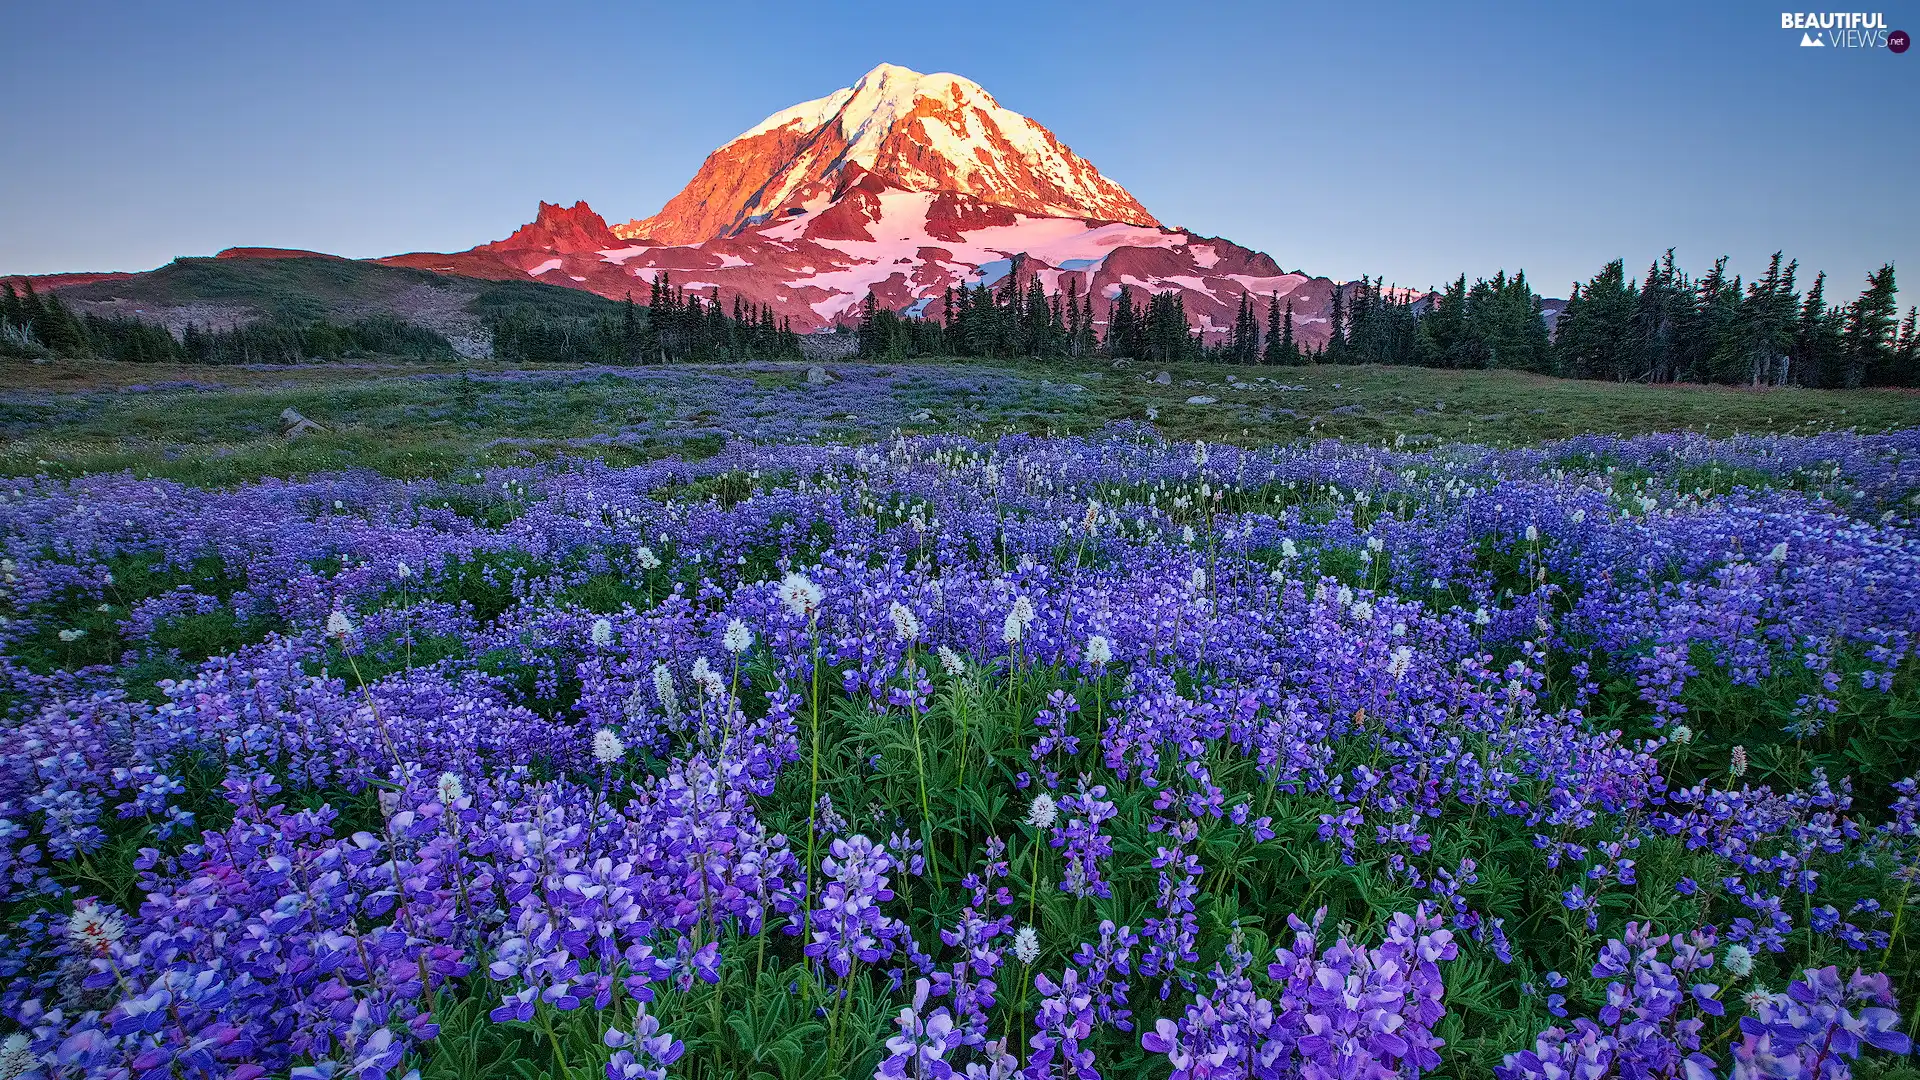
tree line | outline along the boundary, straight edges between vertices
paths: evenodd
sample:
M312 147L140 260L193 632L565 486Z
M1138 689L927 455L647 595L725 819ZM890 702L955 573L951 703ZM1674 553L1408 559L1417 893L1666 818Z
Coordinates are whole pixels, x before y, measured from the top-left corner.
M750 304L736 293L729 308L716 286L707 298L672 284L669 272L662 271L652 280L647 304L643 308L629 294L616 310L589 316L561 316L526 305L513 306L490 316L495 358L517 362L589 363L630 365L676 362L718 362L801 357L799 338L785 318L776 319L771 306Z
M56 294L39 295L28 281L20 291L9 282L0 284L0 352L25 358L82 357L141 363L165 362L219 364L298 363L310 360L371 357L452 358L453 349L443 336L387 314L377 314L340 324L323 319L274 319L223 328L186 325L178 335L161 325L129 317L74 313Z
M54 293L40 295L28 280L18 291L11 282L0 283L0 354L31 358L74 357L121 361L224 364L285 363L370 357L452 360L456 351L443 335L385 313L342 323L320 318L275 317L225 328L188 325L177 333L164 326L135 318L76 313ZM622 364L799 357L799 341L786 320L776 320L770 307L749 305L736 295L729 314L717 291L705 299L674 287L664 273L654 281L649 306L593 300L597 310L587 313L519 302L486 307L479 320L491 335L494 357L511 362Z
M1900 319L1892 264L1870 273L1864 291L1845 304L1828 302L1825 273L1800 292L1797 263L1775 253L1765 273L1749 283L1728 272L1724 256L1698 279L1678 267L1671 249L1635 278L1616 259L1573 289L1550 332L1540 298L1521 272L1468 282L1464 274L1437 291L1416 294L1368 277L1335 288L1312 347L1301 341L1291 300L1241 294L1230 331L1209 342L1194 328L1178 291L1140 295L1124 285L1101 307L1070 275L1063 291L1048 292L1019 256L997 282L947 288L937 318L923 315L926 303L895 313L868 294L858 314L859 355L872 359L930 355L988 358L1109 359L1124 357L1161 364L1204 360L1245 364L1372 363L1454 368L1510 368L1570 377L1630 381L1825 387L1920 386L1920 341L1914 306ZM348 322L280 317L223 329L190 326L179 332L132 318L75 313L54 294L38 295L29 283L0 287L0 352L18 356L87 356L134 362L279 363L358 357L451 358L454 349L443 336L388 314ZM495 357L512 362L617 364L798 358L800 337L767 306L676 288L664 271L653 279L647 305L594 301L590 312L516 303L483 310Z
M1671 249L1637 281L1615 259L1587 282L1577 283L1550 330L1542 302L1523 272L1472 281L1463 274L1439 290L1422 293L1386 286L1382 277L1362 278L1334 289L1326 315L1325 342L1312 347L1299 340L1291 301L1241 294L1230 332L1211 342L1194 329L1176 291L1140 296L1122 285L1097 320L1094 296L1080 294L1077 276L1051 294L1016 256L1009 272L995 283L947 288L937 318L888 310L870 293L859 311L860 355L872 359L927 355L991 358L1131 358L1158 363L1202 360L1242 364L1367 363L1454 368L1509 368L1576 378L1830 387L1920 384L1915 308L1898 320L1891 263L1870 274L1862 294L1845 305L1828 303L1824 273L1802 294L1795 289L1797 265L1775 254L1765 275L1749 283L1727 274L1725 257L1697 281L1676 266Z

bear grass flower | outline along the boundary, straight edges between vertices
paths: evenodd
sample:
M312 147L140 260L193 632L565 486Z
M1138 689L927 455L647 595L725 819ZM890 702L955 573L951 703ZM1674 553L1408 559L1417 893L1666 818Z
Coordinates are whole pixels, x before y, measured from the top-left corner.
M722 645L727 653L737 656L743 654L751 647L754 639L752 632L740 618L734 618L728 624L722 638Z
M616 764L624 759L627 747L617 733L611 728L602 727L595 732L592 739L591 749L594 760L603 765Z
M1035 828L1044 830L1052 828L1058 817L1058 807L1054 799L1047 793L1043 791L1034 796L1024 819L1025 823Z
M124 919L118 913L102 909L96 902L88 901L76 906L67 923L67 934L77 947L84 951L98 954L106 952L110 946L122 940L126 929Z
M1013 956L1023 964L1032 965L1039 959L1041 948L1037 931L1032 925L1021 926L1016 933L1012 948Z
M1092 635L1087 639L1083 654L1085 661L1096 670L1103 668L1111 661L1113 656L1111 642L1107 637L1100 635Z
M964 659L950 647L944 644L937 647L936 655L942 668L950 678L958 678L966 673L966 665Z
M781 601L791 613L798 617L809 618L818 612L824 599L824 591L803 573L789 572L778 585L777 590Z
M910 608L898 601L893 601L889 608L889 618L893 626L895 640L910 644L918 640L922 632L922 627L918 618Z
M32 1050L30 1037L22 1032L15 1032L0 1042L0 1080L15 1080L42 1065L40 1059Z

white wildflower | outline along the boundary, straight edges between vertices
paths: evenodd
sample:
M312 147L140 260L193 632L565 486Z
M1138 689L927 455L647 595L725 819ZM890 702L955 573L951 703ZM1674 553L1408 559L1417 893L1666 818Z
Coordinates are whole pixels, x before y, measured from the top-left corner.
M1788 555L1788 542L1782 541L1774 546L1767 556L1768 560L1776 564L1784 564Z
M461 779L457 774L447 770L441 774L437 783L437 795L441 804L450 805L457 802L465 796L464 787Z
M1023 627L1032 623L1036 617L1035 610L1030 600L1024 596L1018 596L1014 601L1011 611L1013 616L1019 620Z
M1084 656L1087 663L1097 669L1102 668L1112 660L1112 650L1110 641L1103 635L1093 635L1087 640L1084 651Z
M70 939L82 949L96 953L104 953L109 946L121 940L125 932L125 923L119 914L101 909L96 903L89 901L76 907L68 922L67 933Z
M70 643L84 637L86 633L84 629L63 629L58 632L58 637L60 641Z
M1200 592L1206 590L1208 578L1206 570L1201 567L1195 567L1190 576L1190 587L1195 592Z
M412 576L412 570L408 563L403 560L396 562L395 569L396 577L400 580L406 580Z
M1030 965L1038 960L1040 953L1040 945L1036 929L1030 925L1021 927L1016 934L1012 950L1014 957L1023 964Z
M1695 733L1688 725L1680 724L1673 729L1669 737L1671 742L1677 745L1687 745L1693 741Z
M1183 543L1190 545L1194 543L1196 539L1196 534L1191 525L1183 526L1182 535Z
M1730 775L1735 778L1743 776L1748 768L1748 758L1747 753L1743 745L1735 745L1730 751Z
M890 606L888 614L893 626L896 640L910 643L916 641L922 633L922 626L920 621L911 609L899 601L893 601Z
M803 574L791 571L779 584L778 591L782 603L796 616L810 617L818 611L824 598L823 590Z
M639 565L643 570L652 570L658 568L662 563L650 547L643 545L637 548L636 558Z
M1373 613L1373 606L1369 601L1361 600L1353 603L1351 609L1352 615L1357 621L1366 622L1371 620Z
M945 645L940 645L937 650L937 656L941 665L949 677L957 678L965 674L966 669L964 660L957 652Z
M1539 539L1539 534L1536 526L1530 523L1525 530L1525 540L1529 543L1537 543Z
M602 648L610 646L614 639L614 629L609 619L600 618L595 620L591 626L590 639L594 646Z
M711 666L705 656L696 659L691 671L691 678L712 697L718 698L724 695L726 691L725 681Z
M1388 675L1397 680L1404 679L1410 670L1413 651L1410 646L1402 645L1395 648L1392 652L1388 666Z
M747 651L751 646L754 639L751 631L740 619L734 618L728 625L722 639L723 648L729 653L737 656Z
M1044 791L1035 795L1025 819L1025 823L1039 829L1050 829L1058 818L1058 808L1053 798Z
M1725 950L1723 960L1727 970L1737 978L1744 978L1750 973L1754 965L1754 958L1752 952L1742 944L1734 943Z
M596 730L592 740L592 753L596 762L605 765L610 765L622 761L626 752L626 746L615 731L608 726Z
M1384 539L1377 536L1370 536L1366 542L1366 546L1369 551L1375 553L1383 552L1384 548Z
M1491 613L1483 606L1476 609L1473 617L1473 621L1476 626L1484 627L1490 625L1492 618Z
M354 628L347 615L342 611L336 609L329 615L326 625L326 633L330 636L342 638L352 633Z
M1009 612L1003 621L1002 640L1008 644L1017 644L1022 640L1024 625L1015 612Z
M1283 538L1280 545L1280 551L1282 558L1291 560L1298 557L1299 553L1295 542L1290 538Z
M671 673L665 663L656 663L652 672L652 680L656 696L664 712L669 719L677 717L679 709L677 694Z
M15 1032L7 1037L0 1045L0 1080L13 1080L40 1066L40 1059L31 1051L31 1040L25 1033Z

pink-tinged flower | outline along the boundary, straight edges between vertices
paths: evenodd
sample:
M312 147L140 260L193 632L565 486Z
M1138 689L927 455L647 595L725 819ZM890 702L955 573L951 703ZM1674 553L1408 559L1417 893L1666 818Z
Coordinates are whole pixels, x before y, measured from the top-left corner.
M778 597L790 612L797 616L805 618L812 616L818 612L824 599L824 592L820 587L803 574L796 571L786 575L777 587Z

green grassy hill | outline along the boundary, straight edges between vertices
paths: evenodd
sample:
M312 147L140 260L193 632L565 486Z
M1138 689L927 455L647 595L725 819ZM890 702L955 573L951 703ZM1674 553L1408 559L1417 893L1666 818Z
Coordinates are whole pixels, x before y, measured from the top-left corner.
M261 320L348 322L386 314L433 331L457 344L480 331L489 317L509 308L528 308L544 319L588 318L615 311L620 305L590 293L527 281L492 281L330 257L181 258L151 272L63 288L57 295L79 313L141 318L178 331L188 324L221 328Z

